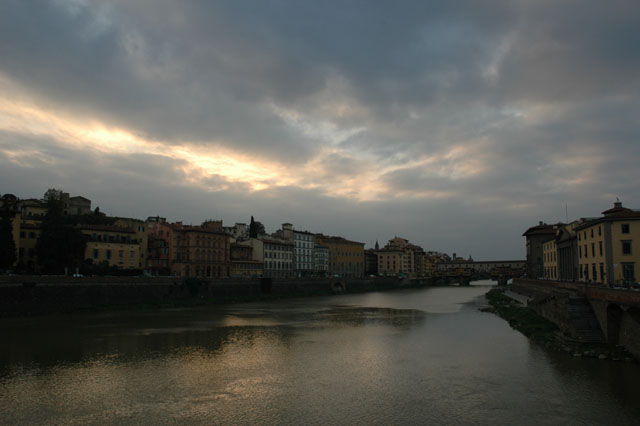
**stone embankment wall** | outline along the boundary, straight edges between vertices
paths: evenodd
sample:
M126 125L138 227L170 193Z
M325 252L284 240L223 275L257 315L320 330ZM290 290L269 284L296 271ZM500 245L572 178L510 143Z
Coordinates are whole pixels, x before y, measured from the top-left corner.
M578 331L574 329L568 309L568 300L573 291L559 287L546 286L545 283L539 283L535 280L514 279L511 287L513 291L530 297L531 299L528 306L535 310L540 315L556 324L567 336L578 339Z
M176 277L84 277L44 276L0 276L0 316L64 312L102 306L135 305L166 305L204 301L216 302L249 300L264 297L288 297L318 295L327 295L345 292L359 292L392 289L412 286L411 281L380 277L358 279L354 278L308 279L231 279L209 280L186 280Z
M524 279L514 279L512 289L517 292L532 297L529 306L546 318L556 323L565 334L578 340L586 336L594 336L595 329L601 334L602 340L614 345L620 345L640 359L640 292L629 290L608 288L597 285ZM587 308L576 312L576 305L580 305L580 301L585 301Z

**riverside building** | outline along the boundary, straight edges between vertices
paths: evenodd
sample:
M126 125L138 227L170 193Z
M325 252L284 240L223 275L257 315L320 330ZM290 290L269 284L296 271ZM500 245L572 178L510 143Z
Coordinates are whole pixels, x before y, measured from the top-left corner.
M314 274L314 253L315 237L313 233L306 231L296 231L291 223L283 223L282 230L277 233L285 240L293 242L293 252L292 269L294 274L298 276L309 276Z
M329 248L329 259L328 274L344 277L362 277L364 274L364 243L352 241L341 237L330 236L326 236L322 234L316 234L315 238L319 245Z
M574 229L577 236L579 280L589 282L600 283L608 285L620 285L637 282L639 274L638 265L640 265L640 211L623 207L621 202L616 201L613 208L602 212L602 217L585 221Z

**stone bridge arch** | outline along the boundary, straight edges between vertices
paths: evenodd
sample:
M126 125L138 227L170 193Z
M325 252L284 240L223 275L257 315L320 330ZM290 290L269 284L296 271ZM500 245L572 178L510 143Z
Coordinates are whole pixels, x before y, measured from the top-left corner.
M342 281L336 281L331 284L331 288L334 293L343 293L346 289L346 282Z

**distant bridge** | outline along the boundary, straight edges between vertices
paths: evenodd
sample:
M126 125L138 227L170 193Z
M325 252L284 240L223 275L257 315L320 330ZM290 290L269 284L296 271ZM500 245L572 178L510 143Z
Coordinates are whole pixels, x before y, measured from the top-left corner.
M445 283L456 282L463 286L469 285L471 281L483 279L490 279L498 282L499 285L506 285L509 279L520 277L526 272L526 260L510 260L508 261L477 261L469 262L465 261L447 262L436 264L436 270L434 278Z

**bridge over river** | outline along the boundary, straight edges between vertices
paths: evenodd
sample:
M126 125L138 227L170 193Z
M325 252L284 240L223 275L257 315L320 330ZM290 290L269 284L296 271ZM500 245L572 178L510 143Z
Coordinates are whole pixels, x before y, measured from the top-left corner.
M445 262L436 264L436 270L434 279L445 284L456 282L463 286L469 285L471 281L483 279L490 279L498 282L499 285L506 285L508 280L523 276L526 270L526 260L509 260L507 261L465 261Z

